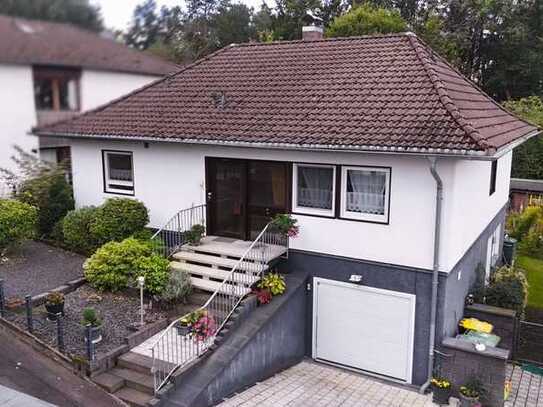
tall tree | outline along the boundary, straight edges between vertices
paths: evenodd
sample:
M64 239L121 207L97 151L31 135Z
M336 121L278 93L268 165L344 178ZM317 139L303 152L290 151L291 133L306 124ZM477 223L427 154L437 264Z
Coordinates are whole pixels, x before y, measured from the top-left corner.
M66 23L71 23L86 29L99 32L103 29L103 25L99 7L90 4L89 0L2 0L0 3L0 14L26 18Z
M248 42L251 38L255 38L255 29L251 22L252 12L245 4L238 3L230 4L227 3L220 6L212 22L212 29L219 48L234 43L243 43Z
M347 13L333 20L326 31L327 37L345 37L380 33L382 34L407 31L407 23L401 16L399 11L376 7L366 3L360 6L355 6Z
M512 177L532 179L543 179L543 136L538 136L529 140L514 150L512 168ZM505 102L505 107L525 119L538 126L543 127L543 100L538 97L529 97L518 100Z

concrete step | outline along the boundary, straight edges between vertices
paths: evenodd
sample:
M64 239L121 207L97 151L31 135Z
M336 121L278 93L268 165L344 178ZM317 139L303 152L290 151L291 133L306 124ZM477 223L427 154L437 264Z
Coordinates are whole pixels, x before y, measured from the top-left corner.
M154 394L154 381L153 377L149 374L144 374L140 372L133 370L122 368L113 368L109 373L113 375L123 379L127 387L132 388L147 394L152 395Z
M150 357L139 354L132 352L127 352L119 357L117 363L118 367L133 370L147 375L151 375L152 362L152 358Z
M234 273L231 277L231 272L226 270L206 266L202 266L189 263L185 263L174 261L170 263L170 267L175 270L184 270L190 274L205 277L222 281L230 277L230 281L243 284L249 286L256 282L259 278L250 274L238 273Z
M187 251L213 254L223 256L225 257L240 258L244 255L252 243L251 241L234 241L231 243L218 242L214 237L205 237L202 241L202 245L195 246L188 244L182 246L182 250ZM268 262L275 258L280 256L286 252L286 246L269 245L269 249L264 252L268 257L264 259L264 262Z
M125 382L123 378L116 375L114 375L109 372L105 372L98 375L92 378L92 382L93 381L108 392L110 393L114 393L125 385Z
M227 294L232 293L232 287L229 283L221 287L222 283L200 278L191 277L191 282L193 286L199 289L211 292L214 292L220 288L221 288L220 292ZM245 286L236 286L233 292L238 296L243 296L249 293L251 289Z
M184 250L174 254L173 258L180 262L189 262L220 267L231 270L235 266L238 264L238 260L229 258L185 251ZM238 269L251 272L256 274L260 271L265 271L268 267L266 264L243 261L238 265Z
M154 397L150 395L129 387L124 387L113 394L117 397L131 406L140 407L147 407L149 402L152 398Z

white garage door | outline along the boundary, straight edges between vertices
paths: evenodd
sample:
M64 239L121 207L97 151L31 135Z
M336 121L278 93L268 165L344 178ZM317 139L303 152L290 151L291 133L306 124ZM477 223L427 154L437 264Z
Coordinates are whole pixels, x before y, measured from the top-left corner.
M414 328L415 302L414 295L379 289L319 278L314 278L313 321L313 359L334 363L411 383Z

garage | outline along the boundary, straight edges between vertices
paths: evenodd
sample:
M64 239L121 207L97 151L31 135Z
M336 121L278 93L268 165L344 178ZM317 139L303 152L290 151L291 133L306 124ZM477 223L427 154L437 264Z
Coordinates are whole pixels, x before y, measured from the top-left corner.
M415 309L415 295L408 294L314 277L313 314L313 358L319 361L331 363L409 383L411 384L413 352Z

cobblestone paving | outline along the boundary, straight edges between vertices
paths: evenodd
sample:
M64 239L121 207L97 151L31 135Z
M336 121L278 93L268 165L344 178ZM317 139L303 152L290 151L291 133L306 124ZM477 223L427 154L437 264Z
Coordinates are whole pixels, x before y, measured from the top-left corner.
M315 406L342 406L346 407L357 406L416 407L423 407L436 406L431 401L431 395L421 395L404 387L386 383L380 380L329 366L315 363L311 361L304 361L299 364L272 377L223 402L220 406L225 407L240 406L244 407Z
M512 382L512 391L509 399L505 402L504 407L543 407L543 377L523 370L520 366L515 366L509 365L507 375Z

